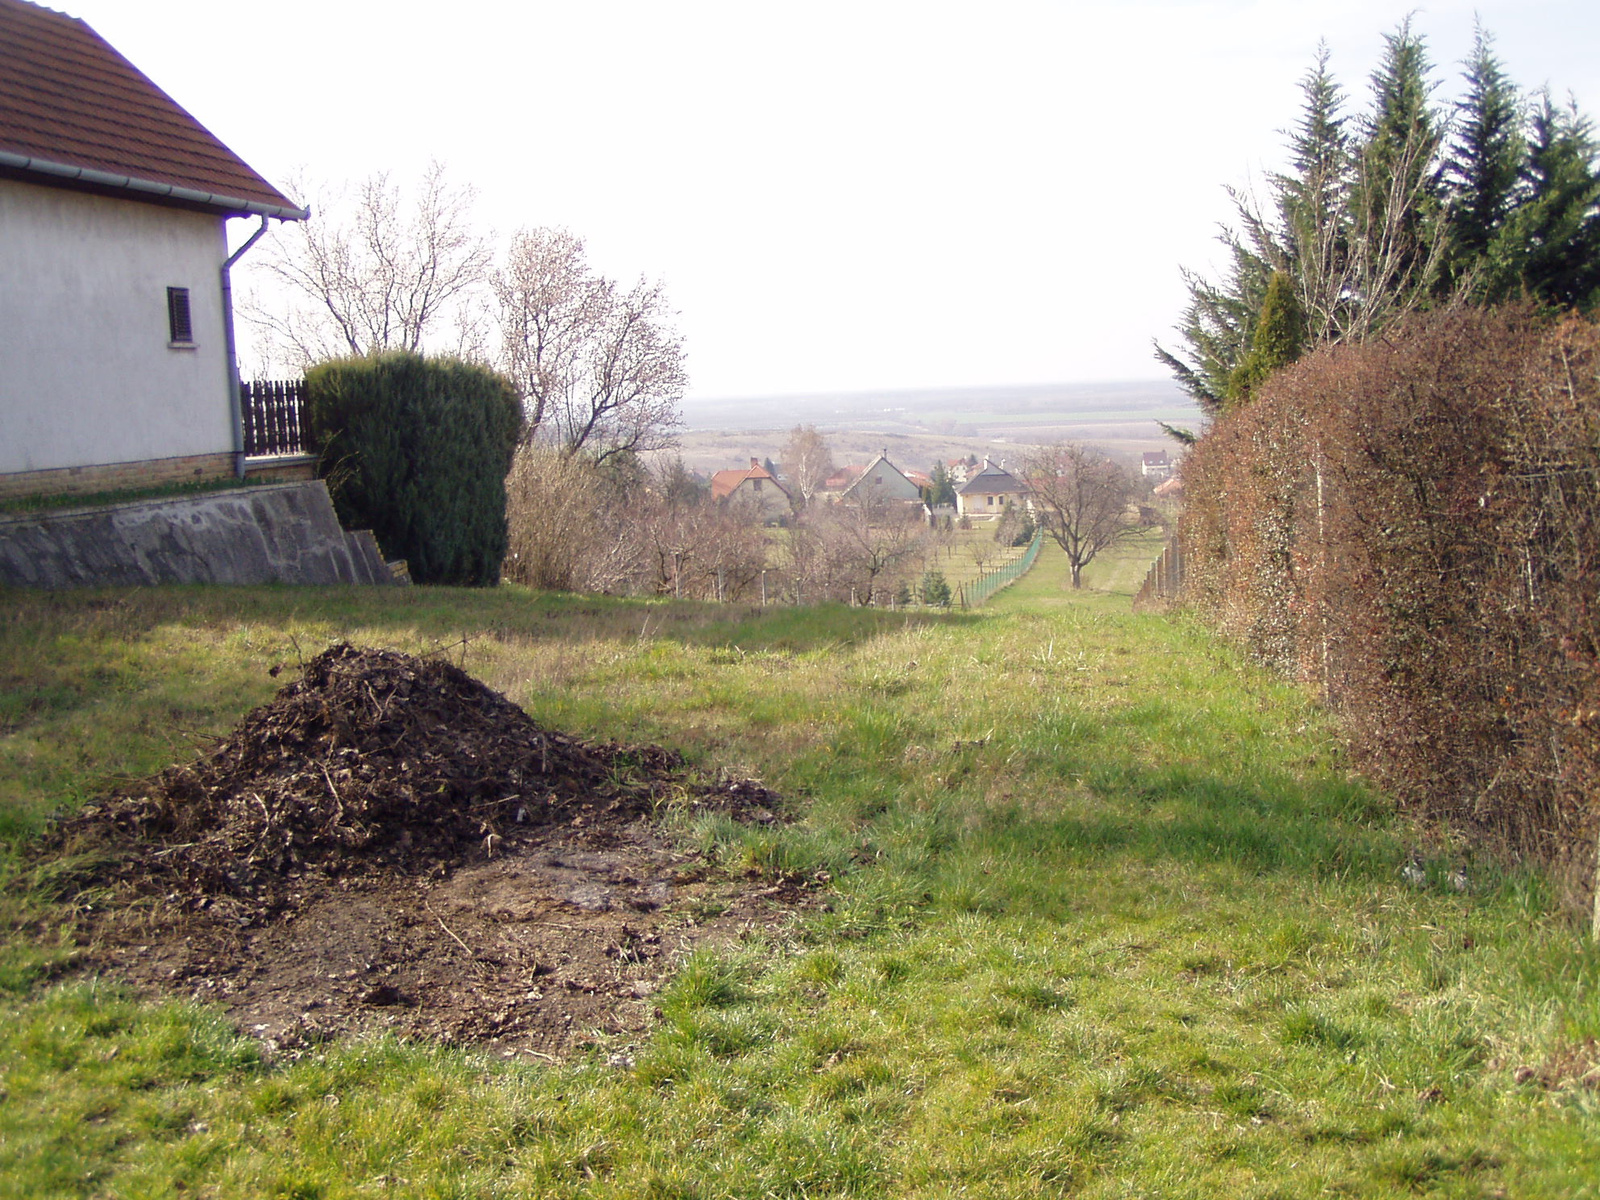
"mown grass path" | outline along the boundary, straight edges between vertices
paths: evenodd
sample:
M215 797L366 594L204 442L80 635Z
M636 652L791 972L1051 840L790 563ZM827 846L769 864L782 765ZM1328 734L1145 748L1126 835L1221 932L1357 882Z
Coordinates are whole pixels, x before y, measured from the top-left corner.
M1070 595L1059 555L1051 555L975 615L757 609L533 595L527 592L214 590L3 597L0 666L0 833L25 838L47 810L184 755L196 732L221 731L277 686L265 671L341 636L415 651L459 641L467 666L549 724L587 734L668 742L702 762L758 774L792 799L796 824L752 831L708 818L683 827L735 871L828 875L832 910L683 963L650 1038L553 1065L373 1039L271 1064L206 1007L142 1004L102 982L66 976L48 924L48 873L12 871L0 1003L0 1195L59 1196L1021 1197L1600 1196L1600 1093L1574 1081L1595 1060L1597 956L1546 903L1537 879L1473 863L1471 891L1453 892L1437 855L1426 887L1406 887L1397 872L1415 843L1381 798L1347 775L1333 732L1298 692L1257 672L1191 624L1127 611L1148 555L1096 563L1087 594Z

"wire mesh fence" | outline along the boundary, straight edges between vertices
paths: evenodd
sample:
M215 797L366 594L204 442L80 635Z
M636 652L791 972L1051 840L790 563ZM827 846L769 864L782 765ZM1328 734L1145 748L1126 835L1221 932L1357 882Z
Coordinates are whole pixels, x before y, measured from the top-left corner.
M1040 551L1043 531L1036 531L1023 555L1006 563L994 570L980 575L977 579L965 582L956 589L956 606L963 608L970 608L983 604L997 592L1025 574L1035 562Z

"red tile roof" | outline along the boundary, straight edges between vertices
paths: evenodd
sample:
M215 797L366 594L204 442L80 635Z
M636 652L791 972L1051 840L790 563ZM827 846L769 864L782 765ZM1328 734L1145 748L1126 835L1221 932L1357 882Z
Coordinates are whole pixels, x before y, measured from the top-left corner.
M711 490L714 499L722 499L730 494L748 479L772 480L775 486L782 490L782 485L760 464L759 460L752 458L750 467L745 469L729 469L716 472L712 475Z
M0 168L6 175L46 184L107 188L155 202L178 202L235 215L263 211L295 219L307 215L225 146L81 20L22 0L0 0Z

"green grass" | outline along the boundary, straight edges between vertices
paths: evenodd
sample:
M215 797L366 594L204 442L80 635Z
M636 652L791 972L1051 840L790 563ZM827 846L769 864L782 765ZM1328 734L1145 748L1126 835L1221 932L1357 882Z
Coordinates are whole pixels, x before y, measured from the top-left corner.
M700 762L761 775L803 818L785 829L745 829L711 817L685 830L736 868L769 875L826 868L837 881L828 911L680 964L649 1037L564 1064L511 1065L470 1053L376 1039L329 1045L299 1062L267 1063L209 1009L138 1001L103 982L60 976L68 951L49 935L48 878L15 869L3 909L15 932L0 951L0 1196L1028 1197L1600 1196L1600 1100L1594 1090L1516 1081L1600 1034L1600 957L1547 901L1539 877L1477 861L1472 892L1403 887L1396 872L1415 843L1385 801L1348 773L1334 732L1296 690L1261 674L1191 624L1127 611L1156 541L1095 562L1077 595L1056 552L978 613L941 615L838 608L765 609L543 595L523 591L191 589L5 596L0 621L0 830L14 847L53 810L184 755L278 686L266 671L345 637L415 650L441 647L546 722L582 733L666 741Z
M178 482L151 487L110 490L90 493L75 493L16 496L0 499L0 515L82 508L153 499L175 499L261 485L260 480L240 479L229 476L198 481Z

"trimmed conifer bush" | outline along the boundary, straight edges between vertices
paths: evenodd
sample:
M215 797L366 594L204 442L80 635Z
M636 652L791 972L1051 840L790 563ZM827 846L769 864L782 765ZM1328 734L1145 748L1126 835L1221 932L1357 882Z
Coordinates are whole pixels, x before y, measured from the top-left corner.
M371 528L386 556L406 558L413 580L422 583L488 586L497 583L507 546L505 479L522 425L521 406L512 383L490 369L461 361L401 351L321 363L307 371L304 418L309 444L319 458L318 474L326 480L340 519L349 528Z

